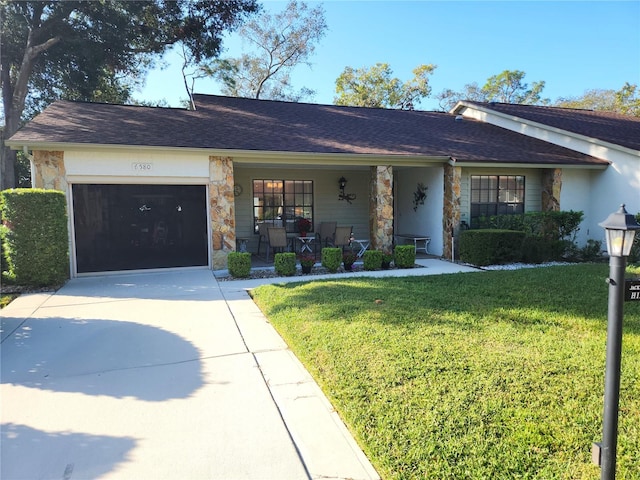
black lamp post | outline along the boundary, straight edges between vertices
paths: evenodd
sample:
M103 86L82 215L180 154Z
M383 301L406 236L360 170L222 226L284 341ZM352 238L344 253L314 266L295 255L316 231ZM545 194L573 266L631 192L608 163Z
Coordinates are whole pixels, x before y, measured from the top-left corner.
M606 349L605 385L603 423L603 437L602 444L596 447L598 451L597 459L601 469L601 480L615 480L620 380L624 293L626 261L631 249L636 231L640 226L632 215L628 214L623 204L620 209L611 215L599 225L605 228L608 253L610 257L610 267L609 278L607 344Z

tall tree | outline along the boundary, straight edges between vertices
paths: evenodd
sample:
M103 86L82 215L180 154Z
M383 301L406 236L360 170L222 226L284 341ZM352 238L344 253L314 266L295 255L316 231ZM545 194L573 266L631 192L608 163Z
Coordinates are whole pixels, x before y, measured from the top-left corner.
M335 105L347 105L380 108L393 108L411 110L415 108L423 98L429 97L431 90L429 83L429 77L435 69L436 65L420 65L413 70L414 78L405 82L393 76L393 72L388 63L377 63L375 66L355 69L348 65L336 80L336 91L337 95L334 99Z
M460 100L467 100L485 102L494 102L518 104L528 104L535 105L548 104L551 100L540 97L545 86L545 81L533 82L531 86L523 81L527 73L517 70L505 70L499 74L489 77L484 85L480 89L477 83L466 84L462 92L458 92L448 89L441 92L436 96L442 109L448 111Z
M624 86L618 91L613 90L595 89L587 90L582 96L576 97L572 97L560 98L555 102L555 106L567 108L576 108L603 111L607 111L636 116L640 117L640 91L637 85L626 82Z
M57 98L120 102L128 99L133 87L139 82L152 60L169 46L182 41L197 60L219 55L223 31L236 27L245 14L256 11L258 7L255 0L148 0L131 2L123 0L95 1L18 1L0 0L0 73L4 119L3 138L9 138L19 127L23 120ZM6 148L2 143L2 189L15 186L15 153Z
M295 67L302 64L310 65L309 59L314 52L316 45L326 33L327 27L322 6L310 9L306 3L291 0L283 11L272 15L266 12L244 24L239 30L239 34L249 47L249 51L236 58L226 58L201 67L206 73L222 82L224 94L232 96L297 101L314 93L306 87L297 92L291 84L290 75Z

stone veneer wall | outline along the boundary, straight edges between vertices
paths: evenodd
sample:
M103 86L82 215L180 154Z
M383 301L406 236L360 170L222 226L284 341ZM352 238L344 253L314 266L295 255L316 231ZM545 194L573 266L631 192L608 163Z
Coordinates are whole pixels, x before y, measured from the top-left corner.
M443 224L443 256L450 259L452 255L451 235L452 229L457 236L459 230L460 220L461 198L461 186L462 168L453 166L446 164L444 167L444 191Z
M229 157L223 157L209 156L209 204L212 238L212 263L213 269L223 269L227 267L227 254L236 249L235 204L235 199L233 191L234 179L233 160Z
M549 169L543 170L541 181L541 207L542 211L560 211L560 198L562 183L562 169L556 168L558 169Z
M370 170L369 221L371 236L371 249L377 250L392 251L393 247L393 217L394 213L393 208L393 171L391 166L372 166Z
M60 151L33 151L33 160L35 168L34 177L32 181L33 188L51 189L68 192L68 184L66 178L66 171L64 163L64 152Z

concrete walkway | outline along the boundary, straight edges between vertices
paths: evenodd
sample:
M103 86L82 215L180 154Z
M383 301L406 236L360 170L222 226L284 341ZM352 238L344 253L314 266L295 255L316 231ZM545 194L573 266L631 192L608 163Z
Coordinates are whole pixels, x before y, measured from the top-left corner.
M23 295L0 312L2 323L0 406L1 432L0 478L5 479L217 479L375 479L379 477L316 384L247 295L247 290L261 283L286 280L281 279L218 282L209 270L185 270L170 272L107 276L73 279L55 294ZM472 270L435 259L428 268L403 271L412 274L432 274Z

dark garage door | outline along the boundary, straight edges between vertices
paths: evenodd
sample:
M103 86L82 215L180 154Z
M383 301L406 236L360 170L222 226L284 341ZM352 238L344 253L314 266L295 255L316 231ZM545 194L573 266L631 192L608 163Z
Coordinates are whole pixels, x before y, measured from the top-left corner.
M78 273L195 266L207 266L208 254L206 202L206 187L201 185L130 185L74 184L72 188L77 267Z

